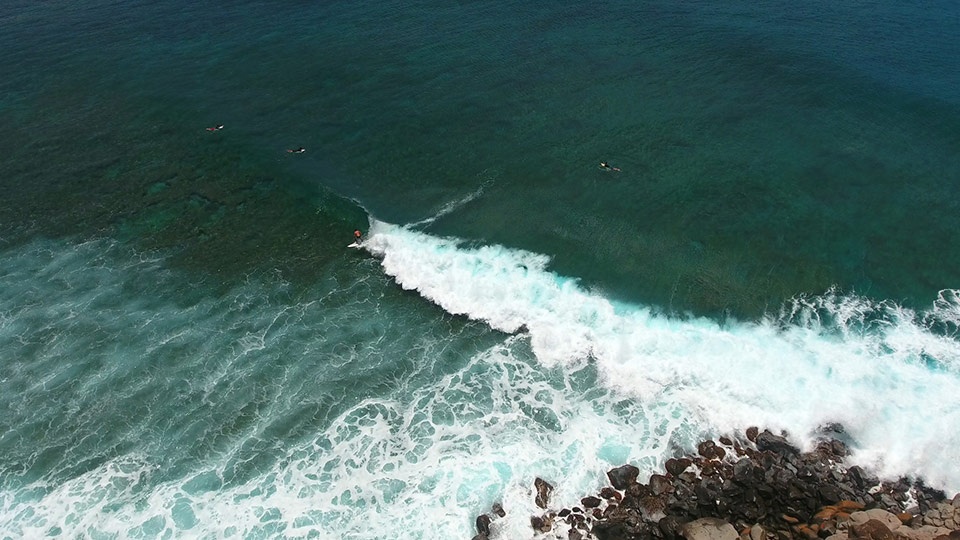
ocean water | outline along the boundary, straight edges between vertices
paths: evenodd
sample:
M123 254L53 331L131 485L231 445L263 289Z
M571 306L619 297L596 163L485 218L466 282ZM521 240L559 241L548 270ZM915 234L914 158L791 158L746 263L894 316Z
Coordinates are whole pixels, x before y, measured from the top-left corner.
M911 476L953 494L960 489L960 341L960 153L960 9L952 2L898 3L607 2L536 5L511 0L313 3L144 1L12 1L0 8L0 538L471 538L475 516L501 501L509 515L493 524L496 539L531 539L532 485L538 475L556 485L555 503L567 505L604 485L604 471L629 461L648 475L700 440L756 426L785 431L798 445L810 445L825 424L842 423L856 462L888 477ZM362 249L346 249L356 227L366 234ZM600 171L601 159L622 170Z

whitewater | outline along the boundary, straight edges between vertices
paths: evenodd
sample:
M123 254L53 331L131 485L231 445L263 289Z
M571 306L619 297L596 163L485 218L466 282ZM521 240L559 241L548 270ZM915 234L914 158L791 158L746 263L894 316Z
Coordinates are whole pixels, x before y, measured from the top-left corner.
M178 410L188 424L211 423L177 432L169 446L155 432L165 425L154 408L144 424L132 419L124 438L144 441L66 480L7 469L0 493L0 532L11 538L61 534L97 537L310 538L470 538L474 517L500 501L509 514L495 526L499 538L531 538L532 482L539 475L557 486L553 501L566 506L602 486L606 469L631 462L648 475L704 437L741 432L750 425L786 432L794 443L808 448L825 425L841 423L852 450L850 461L871 468L882 477L913 476L953 493L960 487L960 407L954 393L960 378L960 351L955 334L960 308L956 291L944 290L925 312L831 291L817 297L802 297L758 321L724 321L668 314L652 307L621 302L550 270L549 257L496 245L481 245L372 220L360 265L386 276L384 282L368 277L303 298L290 296L283 282L255 279L220 299L200 298L186 307L135 289L150 281L172 287L180 278L157 256L125 255L106 239L74 246L34 246L3 258L4 311L0 319L0 343L6 356L31 343L33 326L57 337L45 347L32 349L44 377L24 385L26 374L7 368L0 384L21 390L27 402L43 403L42 393L76 376L90 393L141 368L124 358L143 354L148 360L176 348L182 356L167 378L185 377L201 399ZM320 383L335 382L347 372L386 369L388 356L413 356L408 368L396 370L389 388L351 403L312 430L278 429L277 425L295 424ZM493 328L491 342L469 324L408 343L399 336L416 328L414 321L364 340L349 333L359 320L388 326L395 318L382 289L399 286L442 308L438 326L452 315ZM234 436L190 465L169 468L178 447L201 433L226 429L216 413L203 412L225 396L238 404L263 403ZM85 345L118 361L93 373L63 364L82 328L99 328ZM79 393L29 421L55 423L48 415L73 414L90 402ZM452 369L436 361L454 349L468 351L477 347ZM127 393L166 395L148 381ZM266 388L242 385L255 376L267 382ZM240 475L237 467L260 461L262 465ZM10 425L0 443L13 445ZM40 440L33 457L50 451ZM90 418L90 438L95 438L97 418Z

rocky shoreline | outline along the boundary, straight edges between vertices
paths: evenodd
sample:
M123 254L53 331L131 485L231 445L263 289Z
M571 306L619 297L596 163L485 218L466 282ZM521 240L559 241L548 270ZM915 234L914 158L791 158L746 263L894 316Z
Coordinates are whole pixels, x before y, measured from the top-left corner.
M645 484L638 481L639 469L629 464L607 471L609 485L595 495L582 498L578 507L553 509L549 500L553 487L544 479L536 478L533 489L536 505L545 511L530 518L534 538L573 540L683 539L690 540L813 540L817 539L926 540L960 540L960 493L949 500L944 492L924 486L921 480L900 479L882 482L857 465L847 467L843 462L848 453L846 445L836 436L843 433L841 426L830 426L813 451L803 453L780 435L750 427L744 435L700 442L697 455L668 459L663 474L653 474ZM497 540L497 520L507 514L498 503L490 512L476 517L476 540Z

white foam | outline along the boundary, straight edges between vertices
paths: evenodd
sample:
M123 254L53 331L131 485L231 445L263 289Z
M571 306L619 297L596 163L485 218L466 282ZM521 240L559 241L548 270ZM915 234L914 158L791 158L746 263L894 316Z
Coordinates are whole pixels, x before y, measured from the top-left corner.
M960 346L955 339L932 333L925 325L940 312L956 313L955 293L943 293L936 308L921 316L888 302L876 304L866 299L829 293L821 297L800 299L781 316L760 322L720 325L708 319L678 320L657 315L643 306L618 305L549 270L546 256L496 246L466 247L454 239L437 238L381 222L374 222L365 247L382 259L383 270L406 289L414 289L449 312L488 322L491 327L511 333L525 326L537 358L544 366L579 366L589 357L595 358L607 386L648 406L675 402L709 431L724 432L755 424L787 430L799 444L809 444L809 437L825 422L841 422L855 442L856 456L887 475L922 474L930 484L953 490L960 488L960 469L944 465L960 462L960 405L954 394L960 380Z
M926 326L948 324L956 295L946 290L930 313L917 314L893 304L834 294L799 299L769 321L722 325L706 319L682 321L659 316L642 306L618 305L550 271L547 257L495 246L473 248L375 221L365 246L380 257L385 271L399 283L447 309L509 332L528 329L448 367L433 366L458 337L433 336L390 344L402 336L355 328L357 320L382 322L403 330L410 328L370 279L359 292L346 287L293 303L280 283L251 283L220 298L204 298L187 308L166 305L162 295L142 296L124 294L137 283L155 283L163 261L144 260L123 268L99 257L110 245L36 252L4 279L22 286L3 288L4 307L0 336L12 352L29 327L65 320L63 339L84 339L84 324L99 325L95 350L107 360L64 405L72 415L109 380L124 376L139 356L171 368L169 382L137 378L136 387L122 390L149 396L150 384L189 384L188 396L204 396L175 408L185 419L161 439L179 436L198 455L180 462L175 449L134 444L168 420L169 411L159 407L121 433L135 447L59 484L41 479L26 484L8 476L0 486L0 536L40 537L58 529L63 536L248 538L253 537L382 538L403 534L419 538L470 538L475 517L500 501L509 514L493 524L498 538L531 539L532 481L538 475L555 484L554 506L569 506L603 485L605 470L629 461L648 474L662 469L664 459L690 448L699 438L756 424L789 430L802 445L817 426L827 421L843 423L855 442L856 459L887 475L921 474L931 483L955 491L960 479L949 463L957 463L958 407L952 391L958 381L957 343ZM271 426L295 423L311 404L327 399L304 364L332 377L377 369L383 355L417 359L390 387L351 405L298 437L283 437ZM50 385L70 377L66 349L40 349L35 362ZM189 445L189 435L232 428L223 445ZM49 422L50 409L19 415L24 423ZM240 428L233 427L238 411L248 405L258 412ZM27 403L38 403L45 391L36 388ZM267 384L243 385L258 376ZM32 378L13 372L13 382ZM37 294L31 283L51 289ZM109 412L109 395L99 406ZM182 281L167 275L170 287Z
M388 538L398 531L415 538L469 538L475 515L501 500L510 514L495 525L503 538L532 538L528 516L536 511L531 494L532 478L542 475L557 486L553 502L572 506L583 494L601 486L602 471L625 459L654 471L671 437L687 423L667 409L651 411L601 392L586 400L580 384L562 374L558 379L514 355L526 349L522 340L510 339L474 357L464 368L429 385L401 393L403 398L369 398L345 411L307 443L294 445L270 470L238 485L223 486L242 441L205 469L178 480L151 485L150 479L160 468L139 454L118 458L61 485L34 486L33 497L0 492L0 530L35 538L54 528L69 533L126 537L246 537Z

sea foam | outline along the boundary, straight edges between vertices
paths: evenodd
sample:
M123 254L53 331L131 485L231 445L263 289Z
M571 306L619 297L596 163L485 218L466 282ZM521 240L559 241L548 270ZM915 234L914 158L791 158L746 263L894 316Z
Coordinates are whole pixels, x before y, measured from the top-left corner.
M366 248L381 259L383 268L401 287L413 290L452 313L487 322L493 328L507 332L526 331L537 359L544 367L577 367L594 360L606 388L648 406L676 403L708 433L732 432L754 424L787 432L800 446L809 446L821 427L832 422L844 425L854 450L853 460L875 468L878 474L922 476L929 483L954 491L960 487L960 469L945 465L960 462L960 405L954 393L960 379L960 344L951 336L931 329L937 324L956 324L956 292L944 291L929 311L919 314L888 301L879 302L829 291L821 297L799 298L781 312L758 321L720 324L705 318L680 319L660 315L648 307L614 302L550 271L547 256L496 246L469 247L456 239L438 238L391 224L374 221Z

